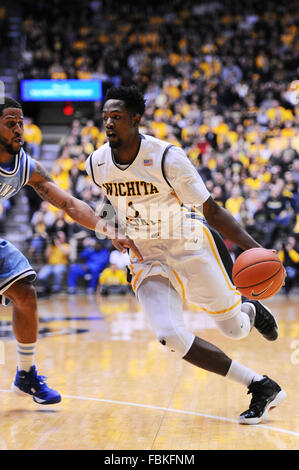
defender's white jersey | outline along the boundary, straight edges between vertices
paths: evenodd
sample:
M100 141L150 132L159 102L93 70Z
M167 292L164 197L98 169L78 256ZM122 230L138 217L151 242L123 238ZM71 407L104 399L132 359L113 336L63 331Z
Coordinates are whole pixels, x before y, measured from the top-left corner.
M201 205L210 195L200 177L184 152L180 149L166 142L148 135L141 135L141 141L139 150L133 162L125 168L121 168L116 164L108 142L90 155L86 163L86 170L91 178L104 192L117 214L119 223L125 225L129 236L135 240L165 239L180 238L182 230L182 212L181 207L182 203Z

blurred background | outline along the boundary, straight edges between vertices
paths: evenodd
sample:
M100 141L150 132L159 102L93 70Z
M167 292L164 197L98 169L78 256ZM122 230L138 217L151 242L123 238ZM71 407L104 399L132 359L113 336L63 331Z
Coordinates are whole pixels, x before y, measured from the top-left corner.
M111 85L138 85L145 94L147 109L142 121L141 132L166 140L184 149L216 201L228 210L264 247L277 249L289 275L281 294L295 293L299 286L299 95L299 1L282 2L250 0L204 1L187 0L122 2L110 0L42 0L6 1L0 0L0 80L5 84L5 94L22 102L25 118L25 149L45 166L56 183L95 208L105 195L93 187L85 172L85 161L88 155L105 142L101 116L102 98ZM126 279L127 256L115 251L108 240L97 241L93 234L74 223L62 213L43 201L29 187L0 206L0 235L11 241L25 253L38 273L37 289L40 296L66 291L73 294L84 291L93 294L100 291L102 295L121 294L131 291ZM226 241L233 258L238 254L238 248Z

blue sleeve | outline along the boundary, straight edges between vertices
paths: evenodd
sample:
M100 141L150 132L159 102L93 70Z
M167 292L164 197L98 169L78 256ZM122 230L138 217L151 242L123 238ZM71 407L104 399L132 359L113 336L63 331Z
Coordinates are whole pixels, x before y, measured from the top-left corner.
M21 187L25 186L30 180L32 175L35 168L36 161L29 155L24 152L24 149L22 152L22 176Z

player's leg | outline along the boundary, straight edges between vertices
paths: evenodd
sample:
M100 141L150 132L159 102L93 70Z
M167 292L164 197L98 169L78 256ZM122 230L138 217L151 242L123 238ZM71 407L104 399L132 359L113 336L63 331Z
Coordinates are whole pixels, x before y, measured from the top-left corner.
M227 357L213 345L197 337L196 337L188 353L182 358L192 364L224 376L229 380L242 384L248 388L248 393L252 393L252 398L248 409L239 415L239 422L242 424L257 424L267 418L269 409L276 407L286 398L286 393L277 383L265 375L262 376L243 365ZM218 355L218 361L214 360Z
M41 404L53 404L61 401L61 397L58 392L49 388L46 384L43 377L37 375L37 371L35 365L35 354L38 336L38 313L35 288L25 278L16 282L5 292L5 296L13 303L13 329L17 342L17 352L18 362L17 373L12 387L13 391L19 395L32 395L34 401Z
M56 403L60 401L61 397L59 393L48 388L41 376L37 376L37 372L35 367L34 362L38 333L38 317L36 295L35 290L31 283L36 276L24 255L18 249L8 242L1 240L0 245L0 259L1 263L0 284L0 293L6 301L11 301L13 305L13 329L17 342L17 373L12 387L15 392L22 395L27 394L31 395L36 402L46 404Z
M255 408L250 407L240 418L240 422L251 424L259 423L266 415L271 403L276 405L285 398L285 394L275 382L234 361L216 346L194 335L187 330L184 323L182 303L179 295L167 279L161 276L153 276L145 279L140 285L137 292L138 299L154 330L159 341L171 351L176 353L186 361L196 366L222 376L246 386L253 395ZM260 382L260 385L253 385Z
M37 304L35 288L34 289L33 285L25 278L14 283L10 288L5 291L5 296L13 303L13 320L12 322L14 335L19 343L36 343L38 335L38 321Z
M214 318L217 328L221 331L223 335L229 338L237 340L247 337L251 330L254 325L255 315L255 309L251 304L247 303L243 303L238 305L235 309L235 315L226 319L225 318L221 320Z
M152 327L156 334L158 340L171 351L182 357L189 349L194 340L195 335L186 330L183 317L182 302L180 296L172 286L167 278L159 275L149 277L142 281L137 292L137 297L144 312L147 316Z
M183 310L182 301L179 295L172 286L168 279L161 276L153 276L145 279L141 284L138 290L138 299L143 310L147 316L152 327L160 343L179 356L199 367L222 375L226 375L231 365L231 359L224 354L219 348L197 337L186 329L183 317Z

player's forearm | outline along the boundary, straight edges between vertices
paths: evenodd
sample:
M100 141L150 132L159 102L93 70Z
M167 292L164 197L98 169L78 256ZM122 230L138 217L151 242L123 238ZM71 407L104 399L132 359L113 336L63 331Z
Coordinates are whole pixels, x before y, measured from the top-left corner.
M205 211L205 203L204 206L204 214L208 224L228 239L244 250L252 248L261 247L243 228L234 218L227 210L216 204L210 205L207 206Z
M70 218L78 223L83 226L89 229L100 233L112 239L116 237L115 229L111 226L107 224L107 222L96 216L94 212L88 204L75 198L72 198L72 202L65 209L65 211Z
M84 202L70 195L53 182L51 178L43 167L37 162L35 162L35 169L28 183L36 192L40 197L59 209L64 211L70 218L88 229L96 231L112 239L115 238L115 230L107 225L103 220L96 216L92 209Z

